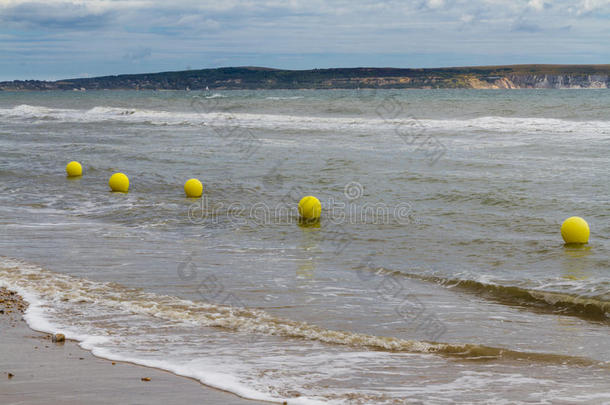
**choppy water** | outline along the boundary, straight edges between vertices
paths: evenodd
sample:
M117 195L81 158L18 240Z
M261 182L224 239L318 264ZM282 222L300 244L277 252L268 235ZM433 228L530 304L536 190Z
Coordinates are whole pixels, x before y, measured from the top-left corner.
M610 403L610 216L608 210L610 154L610 93L604 90L540 91L368 91L92 92L0 93L0 284L17 289L32 303L26 317L33 329L65 333L99 356L162 368L250 398L292 403ZM564 247L558 228L563 220L573 214L586 218L592 228L589 246ZM299 225L295 209L300 196L316 194L325 206L320 226ZM126 172L132 182L129 194L109 193L106 181L114 171ZM202 180L206 191L202 201L183 198L182 183L192 176ZM65 178L64 167L69 160L81 161L86 175L76 180Z

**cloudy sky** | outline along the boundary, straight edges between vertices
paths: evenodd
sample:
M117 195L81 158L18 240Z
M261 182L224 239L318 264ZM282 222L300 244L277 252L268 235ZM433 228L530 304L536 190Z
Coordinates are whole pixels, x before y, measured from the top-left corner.
M25 79L49 79L229 66L263 66L296 69L366 66L425 67L527 63L610 63L610 0L419 0L409 1L329 0L218 0L212 1L168 0L0 0L0 80Z

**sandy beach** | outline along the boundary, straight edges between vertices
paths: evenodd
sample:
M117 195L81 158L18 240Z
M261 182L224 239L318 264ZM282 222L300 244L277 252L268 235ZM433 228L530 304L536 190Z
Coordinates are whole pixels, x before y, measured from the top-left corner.
M242 399L232 394L207 387L194 380L177 376L167 372L120 362L113 362L98 358L77 346L76 342L53 343L51 335L32 331L21 318L28 305L17 295L0 287L0 357L2 361L0 367L0 403L6 405L15 404L107 404L111 402L126 404L193 404L197 403L214 404L255 404L261 402Z

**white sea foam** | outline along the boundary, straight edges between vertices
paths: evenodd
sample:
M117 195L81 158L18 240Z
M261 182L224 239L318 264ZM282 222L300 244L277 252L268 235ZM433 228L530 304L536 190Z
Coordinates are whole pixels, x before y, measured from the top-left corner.
M416 128L448 134L458 132L493 132L510 134L514 133L536 135L554 134L569 137L605 138L610 135L610 120L600 121L577 121L549 118L504 117L492 116L467 119L422 119L410 118L390 119L386 120L378 117L328 117L270 114L206 112L205 109L180 112L103 106L98 106L87 110L50 108L30 105L21 105L8 109L0 109L0 118L21 120L26 119L55 120L65 122L98 122L111 121L131 123L146 123L154 125L202 125L206 126L227 125L254 128L329 131L342 131L372 133L382 130L392 132Z
M274 96L270 96L265 98L268 100L291 100L302 99L305 97L301 96L292 96L284 97Z
M457 365L455 376L446 381L438 377L456 364L425 351L443 346L322 329L311 325L273 317L262 311L221 306L149 293L111 283L101 283L51 272L34 265L0 257L0 285L18 291L30 304L24 318L33 329L51 333L62 333L99 357L154 367L197 379L204 383L248 398L293 404L394 403L398 400L425 398L432 394L438 398L472 398L476 394L485 399L488 387L509 392L510 387L558 389L558 397L566 387L558 386L553 376L559 371L555 368L549 370L547 375L528 376L508 371L496 372L489 364L484 367L485 373L466 372ZM419 353L380 351L387 344L388 348L412 350ZM378 350L366 349L369 344Z

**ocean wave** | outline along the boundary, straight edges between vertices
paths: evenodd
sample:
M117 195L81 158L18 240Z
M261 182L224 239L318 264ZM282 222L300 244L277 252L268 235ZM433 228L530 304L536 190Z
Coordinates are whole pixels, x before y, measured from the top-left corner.
M594 138L607 137L610 133L610 121L576 121L548 118L529 118L492 116L458 120L454 119L418 119L414 117L383 119L379 117L328 117L270 114L259 114L239 112L214 112L214 105L195 105L191 111L169 111L101 106L97 106L87 110L49 108L40 106L22 105L11 108L0 109L0 117L19 120L28 119L48 119L66 122L95 122L114 121L132 123L145 123L156 125L226 125L268 129L285 129L358 132L367 133L382 130L395 132L402 130L422 129L444 133L452 133L462 131L487 133L487 132L528 134L533 136L551 133L572 138L577 135L581 139L586 136Z
M74 305L89 303L114 309L122 313L127 312L167 320L192 323L200 326L220 328L226 330L320 342L326 344L381 351L426 354L434 354L468 360L508 360L589 366L596 365L607 367L605 363L582 357L545 353L525 352L470 343L462 344L430 342L364 334L347 331L325 329L308 323L275 317L261 310L228 306L187 300L171 296L154 294L112 283L97 282L45 270L37 266L2 257L0 264L0 285L17 291L26 298L36 297L35 301L70 303ZM35 327L38 321L32 320Z
M407 273L396 270L375 269L386 273L438 284L446 287L463 291L507 305L523 307L541 312L575 316L588 320L605 322L610 323L610 303L605 296L588 296L559 292L525 288L518 286L503 285L471 279L450 278L436 275Z
M301 96L289 96L285 97L275 96L268 96L270 97L265 97L265 99L270 100L291 100L302 99L305 97Z
M0 286L19 292L30 305L24 317L32 329L50 333L62 333L98 357L163 369L251 399L290 404L390 404L420 401L433 395L440 401L456 400L471 403L487 403L491 394L511 398L514 387L519 387L518 394L511 403L520 403L523 392L544 392L548 398L561 398L567 393L578 395L587 393L579 389L581 382L567 383L566 377L587 370L591 387L604 386L608 363L581 357L548 353L528 352L472 343L462 344L429 342L326 329L311 324L273 316L262 310L214 304L151 293L114 283L98 282L49 271L36 265L17 260L0 257Z

